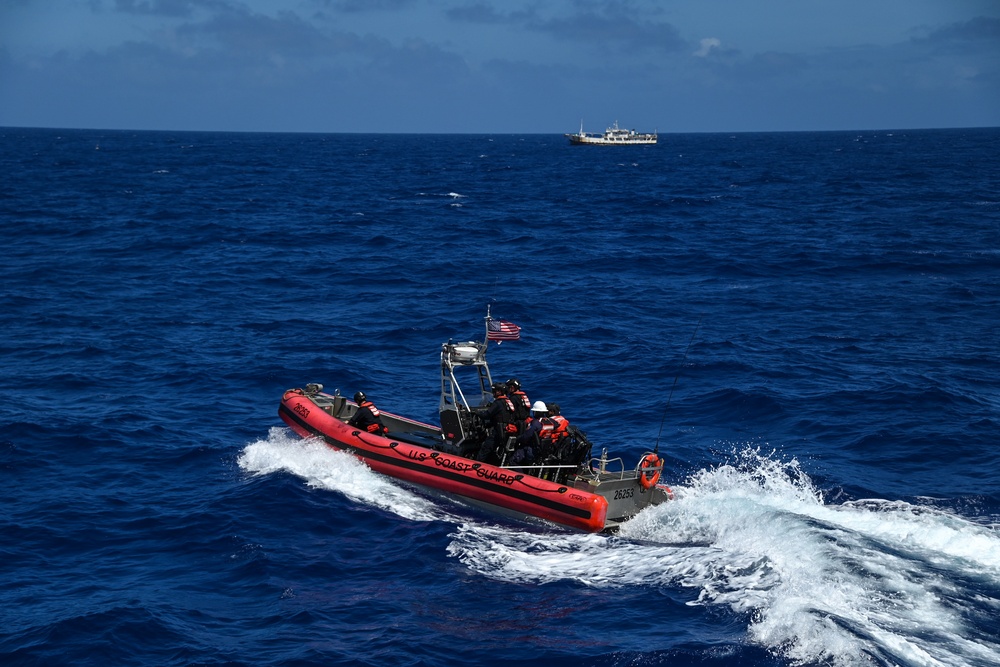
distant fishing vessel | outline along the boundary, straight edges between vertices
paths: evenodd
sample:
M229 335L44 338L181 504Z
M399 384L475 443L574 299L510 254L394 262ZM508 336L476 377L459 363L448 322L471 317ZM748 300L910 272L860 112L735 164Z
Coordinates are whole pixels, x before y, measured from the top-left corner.
M579 133L565 135L573 145L626 145L657 144L658 137L656 133L639 133L634 130L621 129L616 120L612 127L607 128L603 134L584 132L582 120Z

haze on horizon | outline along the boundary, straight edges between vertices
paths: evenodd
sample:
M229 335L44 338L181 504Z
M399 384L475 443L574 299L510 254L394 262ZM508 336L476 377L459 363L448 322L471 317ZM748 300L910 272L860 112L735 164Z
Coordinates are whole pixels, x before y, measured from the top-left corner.
M553 133L602 130L616 120L626 127L659 133L887 129L1000 126L1000 2L989 0L815 0L709 1L597 0L155 0L5 0L0 8L0 126L114 129L428 133Z

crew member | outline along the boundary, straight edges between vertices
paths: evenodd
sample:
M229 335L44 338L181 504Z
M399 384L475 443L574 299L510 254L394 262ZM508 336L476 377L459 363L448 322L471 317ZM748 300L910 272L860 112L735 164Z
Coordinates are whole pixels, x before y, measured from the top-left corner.
M491 387L494 399L488 408L480 408L475 411L490 423L492 427L490 435L482 444L476 458L481 461L493 464L498 463L497 452L498 448L506 445L508 438L517 437L517 428L513 422L514 416L514 406L507 394L507 388L504 383L496 382Z
M515 378L511 378L506 382L507 394L514 406L514 416L513 421L517 426L519 432L523 432L524 426L532 408L530 400L526 394L521 388L520 382Z
M551 454L559 458L567 454L562 449L568 435L569 420L561 415L561 410L559 405L555 403L548 404L549 412L549 418L553 424L552 430L546 432L548 439L546 449L547 455Z
M388 433L388 429L383 423L380 416L380 412L374 404L368 400L363 392L357 392L354 397L354 401L359 406L357 411L348 422L349 425L372 434L384 436Z
M565 417L561 415L561 410L559 405L555 403L552 403L548 405L549 411L549 417L554 423L554 428L551 435L552 435L553 440L557 440L567 433L569 424L569 422Z
M525 423L525 427L518 439L518 447L511 459L511 465L523 465L542 461L548 455L551 443L549 435L556 425L548 416L548 410L544 402L536 401L532 407L531 412Z

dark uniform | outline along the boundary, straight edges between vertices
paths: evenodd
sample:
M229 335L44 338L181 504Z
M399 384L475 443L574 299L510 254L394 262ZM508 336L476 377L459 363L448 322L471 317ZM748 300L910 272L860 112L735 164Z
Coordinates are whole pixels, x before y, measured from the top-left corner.
M514 411L513 421L517 426L519 432L523 431L526 421L530 415L531 409L531 404L529 398L521 388L519 381L515 378L512 378L506 382L507 394L511 401Z
M532 407L531 415L526 420L524 429L518 439L518 448L511 460L512 465L527 464L534 462L540 463L548 454L551 447L551 434L555 427L555 422L550 419L545 404L541 401L537 401Z
M349 425L372 434L384 436L389 431L381 420L379 411L371 401L367 400L366 396L362 392L358 392L354 398L359 407L356 413L348 422Z
M561 410L558 404L553 403L549 405L550 413L550 418L555 426L549 434L550 440L550 452L558 456L565 455L564 446L568 441L568 435L569 421L561 415Z
M492 387L494 399L488 408L480 409L476 412L489 422L492 427L490 436L483 443L476 457L478 460L489 463L498 463L496 453L498 448L506 444L508 437L516 435L517 429L513 422L514 416L514 406L506 394L506 386L501 383L494 383Z

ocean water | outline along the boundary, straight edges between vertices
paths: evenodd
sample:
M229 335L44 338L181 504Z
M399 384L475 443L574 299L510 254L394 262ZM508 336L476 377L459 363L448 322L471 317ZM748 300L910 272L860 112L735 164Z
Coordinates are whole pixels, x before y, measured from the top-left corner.
M465 665L704 666L869 665L989 667L1000 659L1000 129L762 134L665 134L651 147L572 147L561 136L308 135L5 129L0 137L0 665ZM349 394L362 389L383 409L431 422L437 418L440 343L481 338L486 307L523 327L522 340L490 346L494 374L519 378L531 399L553 402L599 446L631 463L654 445L664 454L675 501L643 511L615 536L583 535L537 525L521 525L415 492L340 453L294 436L276 416L282 391L314 381Z

